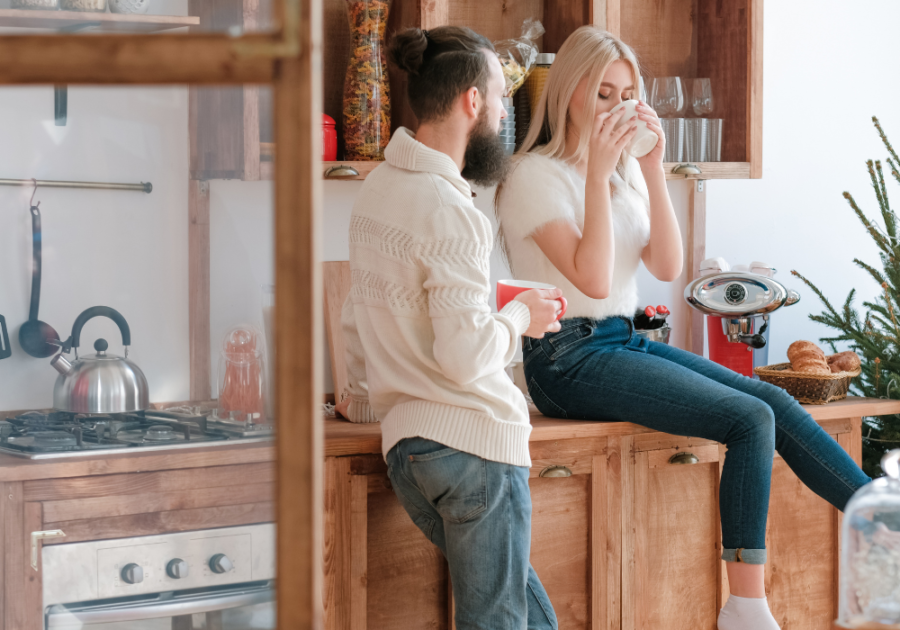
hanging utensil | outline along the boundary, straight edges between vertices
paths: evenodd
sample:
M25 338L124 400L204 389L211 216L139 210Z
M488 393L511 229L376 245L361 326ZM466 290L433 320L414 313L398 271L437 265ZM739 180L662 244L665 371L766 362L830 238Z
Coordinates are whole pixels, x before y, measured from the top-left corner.
M42 236L41 217L38 204L30 207L32 219L33 243L33 269L29 319L19 330L19 341L22 348L28 355L37 358L46 358L52 356L58 351L60 338L57 332L48 324L38 319L42 272Z
M0 360L7 358L11 356L11 350L5 318L0 314Z

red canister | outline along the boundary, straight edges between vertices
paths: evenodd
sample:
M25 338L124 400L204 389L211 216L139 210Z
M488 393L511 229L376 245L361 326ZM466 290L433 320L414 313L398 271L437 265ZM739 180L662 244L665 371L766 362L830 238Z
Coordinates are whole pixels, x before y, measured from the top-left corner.
M336 161L337 157L337 136L335 120L323 112L323 161Z

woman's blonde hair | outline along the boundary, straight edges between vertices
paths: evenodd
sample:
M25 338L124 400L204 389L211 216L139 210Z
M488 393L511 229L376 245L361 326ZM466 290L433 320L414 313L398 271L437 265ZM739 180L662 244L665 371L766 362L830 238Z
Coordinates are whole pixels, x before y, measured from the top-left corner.
M518 155L533 151L540 154L578 162L588 150L590 130L579 129L579 146L573 155L565 155L568 125L580 123L569 119L568 110L575 91L582 78L587 77L587 85L585 90L584 117L580 124L587 126L593 124L600 85L610 65L619 60L627 62L632 69L635 91L639 90L640 80L639 64L633 50L619 39L605 31L594 26L582 26L571 34L562 45L551 67L543 92L536 109L532 114L530 127ZM624 162L628 155L624 152L619 166L620 174L624 176Z

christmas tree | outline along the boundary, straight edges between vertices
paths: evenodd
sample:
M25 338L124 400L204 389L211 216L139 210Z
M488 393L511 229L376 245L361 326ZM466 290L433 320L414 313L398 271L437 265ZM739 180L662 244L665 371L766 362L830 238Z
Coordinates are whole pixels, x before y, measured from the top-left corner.
M867 397L900 399L900 286L900 242L897 235L898 218L890 206L881 160L866 162L881 214L883 228L865 214L849 192L843 192L844 197L879 249L880 269L857 258L853 262L868 273L881 289L876 299L862 302L865 312L863 316L854 308L855 289L851 290L840 309L835 309L831 303L813 283L796 271L791 271L813 290L826 307L822 313L810 315L810 319L837 330L837 335L820 339L836 351L836 343L847 343L861 358L862 372L853 384L853 393ZM900 415L865 418L863 428L863 470L872 477L881 476L880 459L888 449L900 447ZM873 122L889 154L887 165L893 178L900 184L900 158L889 142L877 118L873 117Z

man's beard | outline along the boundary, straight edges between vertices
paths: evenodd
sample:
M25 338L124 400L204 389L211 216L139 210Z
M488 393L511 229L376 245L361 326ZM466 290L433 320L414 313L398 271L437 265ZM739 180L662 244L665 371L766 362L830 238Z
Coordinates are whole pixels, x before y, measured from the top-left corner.
M475 126L470 134L464 157L465 164L461 174L465 179L482 186L491 186L501 181L508 171L510 160L503 147L499 133L489 128L486 109L481 112Z

